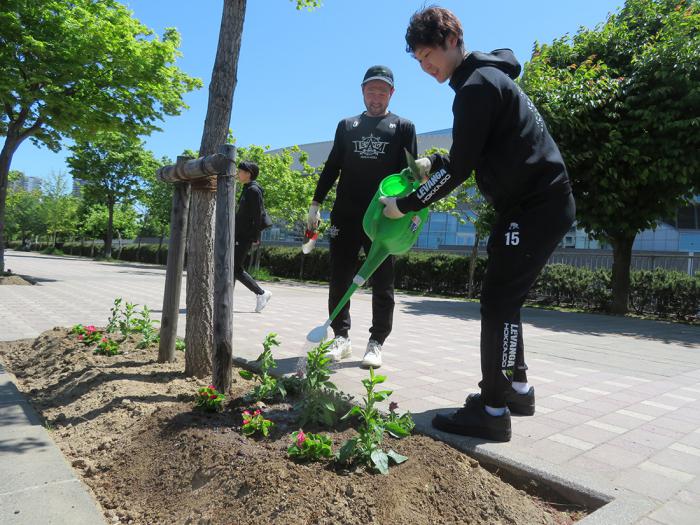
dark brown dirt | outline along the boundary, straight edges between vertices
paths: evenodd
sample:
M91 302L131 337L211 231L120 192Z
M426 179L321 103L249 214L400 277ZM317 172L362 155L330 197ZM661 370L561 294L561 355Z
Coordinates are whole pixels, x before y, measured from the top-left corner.
M363 468L336 471L330 463L298 464L286 458L291 432L297 429L289 403L264 407L265 416L277 422L269 439L247 438L240 433L240 399L253 385L237 377L227 408L220 414L207 414L193 410L193 394L206 383L184 376L184 355L179 353L176 363L158 364L155 349L137 350L132 342L121 344L126 353L112 357L98 356L60 327L32 339L0 344L0 360L16 378L18 385L44 419L53 438L100 503L109 523L214 525L219 524L445 524L568 524L584 516L582 510L564 512L510 485L480 466L477 461L442 443L418 434L402 440L389 440L385 445L410 458L405 464L391 467L389 475L372 474ZM356 432L352 429L330 432L336 452L343 441Z

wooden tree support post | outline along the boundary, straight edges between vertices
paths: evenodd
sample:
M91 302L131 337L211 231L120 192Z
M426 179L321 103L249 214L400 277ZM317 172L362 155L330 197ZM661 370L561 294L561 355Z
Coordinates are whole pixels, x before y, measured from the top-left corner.
M219 174L217 178L214 254L214 328L212 365L213 371L213 383L219 392L228 392L231 386L232 378L233 304L234 278L235 220L235 195L236 189L235 170L235 146L231 145L220 146L220 153L229 160L227 169Z
M186 182L176 182L173 195L170 225L170 236L167 260L166 277L161 320L158 362L171 362L175 360L177 332L182 275L184 264L190 195L190 185ZM178 157L176 167L169 166L176 170L178 166L182 167L191 157Z

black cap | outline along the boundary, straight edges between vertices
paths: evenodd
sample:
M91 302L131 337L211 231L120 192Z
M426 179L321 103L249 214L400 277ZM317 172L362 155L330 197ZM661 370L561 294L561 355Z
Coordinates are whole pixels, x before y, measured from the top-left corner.
M394 80L392 71L386 66L380 65L376 65L369 68L365 74L362 84L363 85L370 81L375 80L380 80L385 82L394 88Z

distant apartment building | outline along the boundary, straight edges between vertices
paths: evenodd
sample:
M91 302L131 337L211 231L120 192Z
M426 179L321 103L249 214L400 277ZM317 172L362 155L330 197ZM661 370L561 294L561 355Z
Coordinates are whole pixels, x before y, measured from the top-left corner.
M700 254L700 197L696 197L694 201L686 207L677 209L675 217L658 222L656 229L640 232L635 239L633 250L640 251L692 252ZM426 249L450 249L459 250L473 245L475 240L475 229L468 221L463 224L450 213L438 212L431 212L428 221L418 239L416 247ZM452 143L451 128L417 134L418 154L435 147L449 150ZM560 245L561 248L582 249L606 249L592 239L582 230L574 227L565 236ZM332 147L332 140L299 145L300 149L308 153L308 163L314 167L319 167L325 162ZM282 150L278 149L267 152L272 155ZM486 239L479 239L480 245L485 243ZM294 169L300 169L301 165L295 164Z
M43 180L39 177L29 176L22 174L19 178L11 182L9 188L16 191L18 190L22 190L30 192L36 190L41 190Z

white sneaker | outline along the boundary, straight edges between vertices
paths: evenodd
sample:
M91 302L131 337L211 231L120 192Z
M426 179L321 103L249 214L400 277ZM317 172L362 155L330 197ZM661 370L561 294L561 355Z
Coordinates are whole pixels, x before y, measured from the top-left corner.
M272 294L270 291L265 290L263 294L256 296L256 303L255 312L260 312L263 310L270 299Z
M338 362L342 359L350 357L352 355L351 342L348 337L336 336L327 349L327 354L333 362Z
M375 340L370 339L367 345L366 351L363 358L361 365L362 367L367 368L371 367L373 368L377 368L381 367L382 363L381 352L382 345Z

